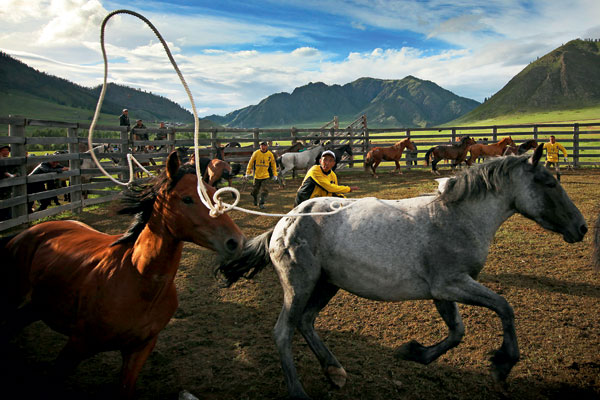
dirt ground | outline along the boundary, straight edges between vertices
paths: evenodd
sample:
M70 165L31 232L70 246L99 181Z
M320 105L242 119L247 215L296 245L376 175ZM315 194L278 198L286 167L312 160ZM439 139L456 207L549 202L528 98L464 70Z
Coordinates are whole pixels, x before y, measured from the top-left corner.
M545 230L531 221L517 215L510 218L497 233L479 281L504 297L514 308L521 359L511 372L504 392L495 386L488 371L490 353L501 345L502 333L499 318L488 309L459 305L466 329L463 343L428 366L395 359L394 352L402 344L414 338L427 346L444 338L448 331L431 301L388 303L371 301L340 291L317 318L316 329L348 372L348 382L342 390L331 387L320 370L320 366L300 335L296 333L294 348L296 364L306 391L315 399L537 399L600 399L600 296L599 273L591 269L592 230L581 243L568 244L558 235ZM212 252L187 243L176 280L180 305L174 317L160 335L157 346L144 367L137 383L137 399L177 399L180 392L185 389L200 399L267 399L286 398L286 390L271 332L281 307L282 292L273 269L267 268L251 281L243 280L228 289L220 288L212 273L216 259ZM0 364L0 382L4 393L18 393L13 398L113 399L121 360L117 352L103 353L85 361L65 383L49 382L52 361L67 339L37 321L11 341ZM361 189L349 197L403 198L434 191L437 185L429 171L409 171L400 176L392 176L382 169L379 179L372 179L363 171L339 172L341 184L359 185ZM600 169L588 169L563 174L563 185L588 222L590 229L600 210ZM130 220L103 209L81 213L77 218L104 232L117 233L125 230ZM249 238L261 233L276 223L277 219L233 212L232 216ZM282 212L290 210L299 181L289 181L285 190L271 189L267 211ZM241 206L253 208L246 188Z

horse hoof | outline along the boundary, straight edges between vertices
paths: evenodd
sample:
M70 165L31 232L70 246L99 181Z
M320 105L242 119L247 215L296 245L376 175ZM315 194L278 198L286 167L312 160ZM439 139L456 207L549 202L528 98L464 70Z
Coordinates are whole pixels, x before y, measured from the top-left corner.
M429 364L424 358L424 353L427 348L423 346L415 340L411 340L411 341L404 344L394 353L394 357L401 360L417 362L423 364Z
M347 375L343 367L328 366L325 372L326 376L328 377L332 384L338 388L342 388L346 383L347 379Z
M495 381L500 383L505 382L512 368L516 363L518 359L515 360L509 357L506 353L501 351L497 351L490 359L492 363L490 367L492 376Z

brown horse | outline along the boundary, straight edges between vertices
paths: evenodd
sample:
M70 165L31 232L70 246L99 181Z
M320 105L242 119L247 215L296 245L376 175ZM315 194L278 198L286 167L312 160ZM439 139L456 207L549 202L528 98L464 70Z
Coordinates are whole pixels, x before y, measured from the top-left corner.
M488 145L482 144L474 144L469 148L470 156L466 161L469 166L480 156L487 157L495 157L503 155L504 152L507 146L514 145L514 142L510 136L508 136L496 143Z
M402 174L400 167L399 161L405 148L412 150L414 150L414 144L410 140L410 138L405 138L389 147L376 147L369 151L365 157L364 166L367 171L369 167L371 168L373 177L377 178L376 169L382 161L394 161L396 166L395 170L391 173L397 172L398 174Z
M477 142L469 136L464 136L456 143L435 146L429 149L425 154L425 162L428 166L431 157L432 161L432 173L440 175L437 169L437 165L442 159L453 160L451 167L453 171L456 166L465 160L469 147Z
M217 158L211 159L204 157L200 157L200 170L202 175L203 181L216 188L222 179L228 180L229 186L231 186L233 177L239 173L242 166L238 163L233 164L233 166L229 163L223 160ZM194 165L195 161L195 154L192 154L189 158L188 164Z
M537 148L537 141L534 139L530 139L518 146L514 145L511 145L507 146L503 154L504 155L520 155L524 154L529 150Z
M166 170L144 187L136 186L124 193L124 206L118 213L135 215L135 220L127 232L121 235L107 235L77 221L52 221L39 224L24 231L11 239L3 238L0 247L3 263L2 314L5 340L33 321L42 320L53 329L68 336L68 342L58 356L54 370L61 375L73 370L80 362L100 352L120 350L123 360L120 381L120 398L133 397L135 383L139 373L155 345L159 333L167 324L177 309L178 303L174 281L185 241L215 250L225 259L232 257L243 247L244 237L237 225L226 214L213 219L197 194L197 179L192 165L180 165L176 152L168 156ZM211 197L215 188L208 187Z

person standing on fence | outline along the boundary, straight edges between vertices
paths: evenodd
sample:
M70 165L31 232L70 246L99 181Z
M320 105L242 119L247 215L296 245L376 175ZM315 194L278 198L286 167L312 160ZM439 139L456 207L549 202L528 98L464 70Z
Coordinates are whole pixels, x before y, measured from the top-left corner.
M336 157L334 152L330 150L326 150L321 155L319 161L319 165L315 165L310 168L297 192L294 205L296 207L301 203L311 198L318 197L346 197L342 194L358 190L359 188L355 186L346 186L338 185L337 177L335 173L332 169L336 162Z
M130 128L130 122L128 114L128 109L124 109L123 108L122 113L119 118L120 124L120 126L126 126L127 128L127 132L129 132Z
M158 130L159 129L160 130L157 134L155 140L166 140L167 138L167 129L164 122L160 122ZM155 151L159 151L165 146L163 145L158 145L160 146L155 146Z
M559 150L563 153L564 157L564 162L567 163L568 161L568 157L567 152L564 146L556 141L555 136L551 134L549 142L544 144L544 148L546 151L546 162L545 164L546 168L554 167L556 174L557 179L560 183L561 177L559 165Z
M62 165L57 161L49 161L47 162L43 162L37 165L34 169L28 176L32 176L34 175L55 172L59 173L68 170L68 167ZM46 183L49 183L49 189L53 187L53 181L52 179L47 182L45 181L27 183L27 194L43 192L47 190ZM45 198L40 200L39 199L40 205L37 209L33 210L34 200L28 203L30 212L36 212L44 210L50 206L53 198Z
M147 132L143 132L139 131L143 129L143 130L147 129L142 120L138 119L135 126L131 129L133 136L134 140L149 140L149 136ZM138 146L135 151L142 152L146 152L146 146Z
M264 141L260 143L260 149L255 151L252 155L247 167L245 179L252 177L252 173L254 173L254 182L251 194L253 198L253 204L261 209L265 209L265 203L268 196L268 182L271 177L275 181L277 181L277 168L274 155L269 151L267 142Z

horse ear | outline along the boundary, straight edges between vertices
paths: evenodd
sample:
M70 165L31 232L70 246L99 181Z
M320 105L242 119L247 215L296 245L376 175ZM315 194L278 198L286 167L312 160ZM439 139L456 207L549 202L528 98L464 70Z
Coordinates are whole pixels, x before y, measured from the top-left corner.
M179 158L176 151L172 151L169 155L167 159L167 168L166 170L167 176L170 180L174 179L179 168L180 164Z
M540 145L539 144L531 157L530 156L529 162L532 166L536 166L541 158L543 154L543 150L544 146L545 145L541 144Z

